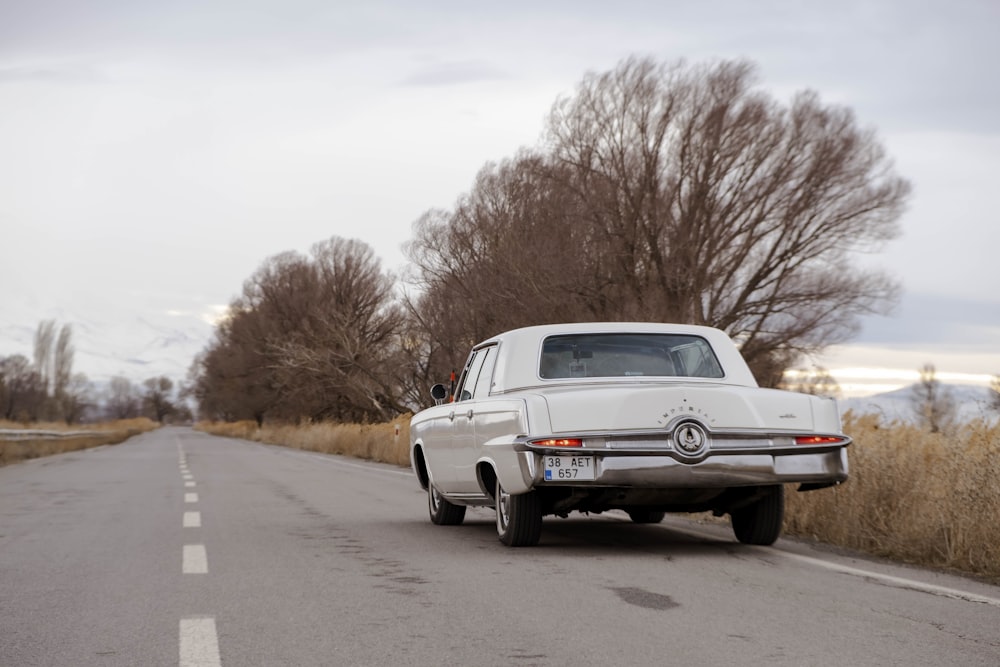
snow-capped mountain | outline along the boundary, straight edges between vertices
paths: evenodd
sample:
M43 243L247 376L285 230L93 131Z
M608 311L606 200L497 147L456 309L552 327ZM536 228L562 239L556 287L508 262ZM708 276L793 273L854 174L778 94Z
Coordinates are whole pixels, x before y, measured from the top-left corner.
M167 376L176 382L183 381L196 354L203 350L211 339L213 327L197 314L180 314L146 308L139 310L127 307L95 309L92 301L84 309L40 306L28 301L20 304L5 303L0 312L0 357L21 353L32 360L34 335L39 323L44 320L55 320L57 331L65 324L72 325L72 342L75 349L73 372L86 374L88 379L98 385L104 385L112 376L123 376L137 383L152 377Z
M893 391L869 396L844 399L839 400L841 413L851 410L857 413L870 413L880 415L885 422L897 421L904 422L913 422L917 420L914 410L914 395L917 385L912 385ZM989 389L979 386L941 383L941 389L949 393L957 408L957 414L960 421L968 421L979 418L992 419L998 418L998 413L990 408Z

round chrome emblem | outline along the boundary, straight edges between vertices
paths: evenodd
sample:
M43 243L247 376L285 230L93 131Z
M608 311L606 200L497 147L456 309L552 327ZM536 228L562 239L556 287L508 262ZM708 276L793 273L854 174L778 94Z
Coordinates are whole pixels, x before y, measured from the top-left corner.
M706 446L708 441L707 433L701 425L694 422L685 422L678 425L674 431L674 442L676 447L684 454L689 456L696 455L702 452Z

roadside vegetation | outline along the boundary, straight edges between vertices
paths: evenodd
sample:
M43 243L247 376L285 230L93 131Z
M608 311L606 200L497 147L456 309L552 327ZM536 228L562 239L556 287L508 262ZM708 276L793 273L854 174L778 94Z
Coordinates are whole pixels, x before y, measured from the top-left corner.
M155 429L160 425L151 419L141 417L86 425L68 425L63 422L26 424L14 422L0 421L0 466L16 463L26 460L105 445L118 444L135 435Z
M405 414L388 423L367 424L312 423L299 425L265 424L261 427L251 420L230 423L222 422L200 422L195 425L196 429L216 435L249 440L327 454L334 454L409 467L409 424L410 414Z
M950 568L1000 581L1000 484L1000 424L979 420L954 427L945 434L898 422L885 426L876 415L855 416L848 412L843 429L855 439L849 450L850 479L840 487L799 494L788 488L785 529L787 533L919 565Z
M845 431L855 439L849 450L851 479L839 487L798 494L792 484L786 490L785 533L921 566L951 569L1000 581L1000 510L1000 425L979 421L964 425L946 435L902 423L880 424L878 416L846 414ZM233 423L201 422L195 427L209 433L306 450L409 466L408 414L388 423L367 425L318 423L302 425L258 425L252 420Z

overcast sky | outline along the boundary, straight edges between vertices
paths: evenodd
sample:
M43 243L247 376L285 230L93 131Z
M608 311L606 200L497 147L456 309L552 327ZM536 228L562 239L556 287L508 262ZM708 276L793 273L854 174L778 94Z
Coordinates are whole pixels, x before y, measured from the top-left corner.
M851 106L863 126L872 126L915 191L902 222L903 236L870 260L901 279L906 293L894 317L867 319L860 337L819 360L850 384L850 367L887 368L886 379L934 362L942 376L1000 374L1000 234L996 203L1000 165L1000 3L996 2L753 2L586 2L426 3L306 1L0 0L0 324L55 306L126 323L135 315L195 319L219 312L266 257L285 250L300 250L335 234L371 243L388 268L400 269L412 222L431 207L450 208L487 161L502 159L538 142L546 115L557 96L571 93L586 71L608 70L631 53L663 60L745 58L758 64L760 85L783 100L804 87L817 90L824 101Z

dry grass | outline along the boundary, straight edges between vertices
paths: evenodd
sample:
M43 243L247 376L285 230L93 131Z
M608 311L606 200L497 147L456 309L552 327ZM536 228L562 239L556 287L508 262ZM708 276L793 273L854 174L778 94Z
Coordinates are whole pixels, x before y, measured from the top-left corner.
M133 436L157 428L159 424L146 418L139 418L98 424L78 425L69 426L59 423L38 423L29 425L0 421L0 429L52 431L69 434L61 436L41 436L24 439L6 439L0 436L0 466L40 457L69 452L104 445L120 443Z
M855 439L850 449L850 480L840 487L800 494L789 488L785 532L916 564L954 569L1000 580L1000 459L1000 426L979 421L962 426L950 435L932 434L909 425L895 423L888 427L880 427L877 417L867 415L855 417L848 412L843 429Z
M851 469L849 481L839 487L799 494L791 484L787 490L786 533L916 564L960 570L1000 581L1000 450L1000 426L979 422L965 425L949 437L902 424L880 427L877 417L847 414L843 428L855 439L849 451ZM224 423L200 423L197 428L210 433L325 453L338 454L408 466L409 415L388 424L368 425L316 423L299 426L267 425L259 429L254 422ZM398 439L394 436L396 424L400 430Z
M300 425L265 425L259 429L254 421L230 423L212 422L199 422L195 428L212 434L238 438L329 454L337 454L409 467L409 415L404 415L389 423L369 425L354 424L315 423ZM398 438L394 432L398 425L399 431Z

